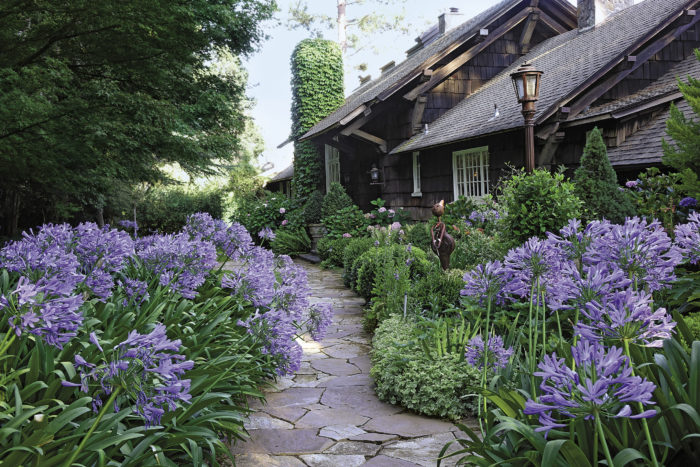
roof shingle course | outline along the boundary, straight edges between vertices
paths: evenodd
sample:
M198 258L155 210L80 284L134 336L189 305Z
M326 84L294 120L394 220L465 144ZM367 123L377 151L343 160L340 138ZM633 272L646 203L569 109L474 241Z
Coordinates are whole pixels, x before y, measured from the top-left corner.
M672 13L687 4L689 0L647 0L618 12L596 27L583 32L573 30L545 40L479 89L432 123L428 132L419 134L394 149L392 153L417 150L457 141L510 130L523 126L522 110L513 93L510 74L526 61L544 72L541 83L540 98L537 104L536 119L562 98L584 83L604 66L662 22ZM493 115L494 103L498 106L500 115L496 120L488 121Z

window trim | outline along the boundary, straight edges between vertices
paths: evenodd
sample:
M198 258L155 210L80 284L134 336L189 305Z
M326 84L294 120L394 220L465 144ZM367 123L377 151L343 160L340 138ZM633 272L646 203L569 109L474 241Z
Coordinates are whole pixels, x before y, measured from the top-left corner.
M330 145L325 144L325 162L326 188L326 193L328 193L330 189L330 184L335 181L336 182L341 183L340 180L341 173L340 172L340 151L336 148ZM331 163L333 162L337 162L337 172L338 180L331 180ZM337 160L332 161L331 158L335 156Z
M421 186L421 177L420 156L420 152L416 151L412 153L413 181L413 191L411 195L413 197L422 197Z
M453 151L452 156L453 191L454 200L459 199L459 183L460 185L457 163L458 157L462 157L470 154L481 153L479 164L479 170L480 190L481 194L477 196L473 196L465 194L463 195L472 198L481 198L487 194L489 190L489 164L490 154L488 150L488 146L477 147L458 151ZM461 169L464 173L466 178L466 166ZM461 183L465 184L469 183L466 179Z

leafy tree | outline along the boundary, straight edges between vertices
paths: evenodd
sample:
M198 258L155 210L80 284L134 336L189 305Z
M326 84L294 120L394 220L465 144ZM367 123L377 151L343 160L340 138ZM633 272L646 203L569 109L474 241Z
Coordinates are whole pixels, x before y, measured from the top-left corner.
M189 2L118 0L10 0L0 3L0 172L0 215L3 234L16 234L19 221L26 225L66 219L85 210L102 210L106 191L113 183L153 182L163 177L157 168L159 163L176 162L190 173L210 173L213 161L234 161L246 120L245 75L225 73L212 67L220 54L248 55L263 38L259 23L273 15L275 0L193 0Z
M616 223L622 223L626 217L634 215L634 208L631 202L620 189L615 172L608 158L605 144L600 130L596 126L588 135L587 140L580 163L574 174L575 192L587 211L584 215L590 220L604 218Z
M376 33L395 31L409 32L409 27L404 25L405 15L404 10L389 17L376 11L376 7L383 5L393 5L406 2L403 0L373 0L369 2L365 0L336 0L336 14L331 16L323 12L316 12L310 11L308 2L304 0L299 0L289 8L289 18L286 25L292 29L302 28L307 30L317 37L321 37L323 30L330 30L337 28L338 43L343 54L354 55L374 42L367 38ZM367 13L348 17L347 12L347 6L361 6L369 3L374 6ZM364 69L362 64L359 68Z
M689 195L696 198L700 198L700 182L698 178L700 174L700 122L685 117L681 111L672 102L670 110L670 116L666 122L668 135L672 138L672 142L663 140L663 163L679 171L682 177L681 189ZM678 83L679 88L685 100L696 115L700 115L700 80L689 76L687 83L679 78ZM696 58L700 61L700 51L695 50Z

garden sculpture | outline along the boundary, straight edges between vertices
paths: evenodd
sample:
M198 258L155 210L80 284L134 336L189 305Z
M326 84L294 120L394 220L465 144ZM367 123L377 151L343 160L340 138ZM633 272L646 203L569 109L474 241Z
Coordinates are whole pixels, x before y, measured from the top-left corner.
M441 218L444 213L445 208L443 199L440 202L435 204L432 209L432 213L437 217L438 222L431 228L431 247L440 260L441 267L445 270L449 269L450 257L455 248L455 241L446 231L446 227Z

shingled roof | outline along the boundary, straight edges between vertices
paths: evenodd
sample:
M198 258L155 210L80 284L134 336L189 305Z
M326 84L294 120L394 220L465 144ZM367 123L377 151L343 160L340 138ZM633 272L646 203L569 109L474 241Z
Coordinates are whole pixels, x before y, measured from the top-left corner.
M308 132L301 137L302 140L312 137L335 125L359 107L374 100L382 93L408 76L415 75L415 78L421 73L426 61L446 49L455 42L462 38L466 39L473 35L478 34L480 29L509 10L521 4L523 0L502 0L502 1L460 25L446 32L440 37L409 56L408 58L374 80L362 86L345 100L343 105L311 128ZM574 8L564 0L556 0L562 4L566 4Z
M294 167L292 163L290 165L274 175L268 182L269 183L287 180L293 178L294 172Z
M594 107L578 115L574 120L578 120L606 114L610 114L614 117L617 112L624 112L628 109L637 107L646 103L657 99L666 96L673 96L680 92L678 87L677 78L681 78L685 81L689 75L700 80L700 61L693 55L680 62L659 78L650 85L635 93L602 105ZM674 97L672 97L668 100L674 100Z
M521 108L514 95L510 74L526 61L544 72L535 119L552 113L560 103L560 100L584 84L608 64L617 61L620 56L630 52L637 43L667 19L695 1L683 0L647 0L618 12L596 27L583 32L573 30L553 37L539 44L529 53L518 60L460 103L431 124L427 132L420 133L394 149L392 153L417 150L481 136L510 130L523 126ZM494 119L494 104L498 106L500 116Z
M670 111L666 110L660 114L646 126L635 133L627 139L619 146L608 151L608 156L613 166L639 165L656 164L660 163L663 154L662 141L664 137L667 141L670 139L666 133L666 122L669 117ZM690 106L685 100L682 99L675 103L679 110L688 118L697 117L693 112Z

